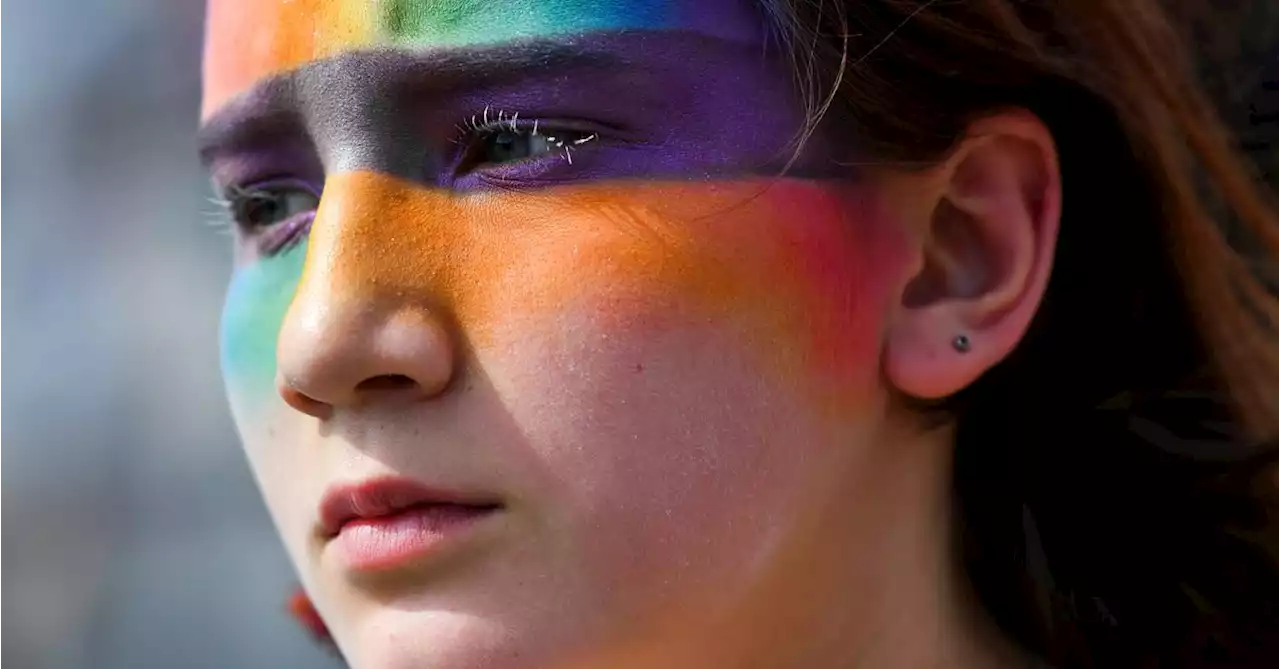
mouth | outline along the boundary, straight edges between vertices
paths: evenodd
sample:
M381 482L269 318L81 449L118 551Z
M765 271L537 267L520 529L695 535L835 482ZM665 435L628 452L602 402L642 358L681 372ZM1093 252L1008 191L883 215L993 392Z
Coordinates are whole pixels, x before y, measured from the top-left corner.
M396 568L439 552L447 545L461 539L474 525L502 510L503 505L494 497L427 487L407 479L384 478L353 485L331 486L322 499L319 511L321 536L348 568L359 571L376 571Z

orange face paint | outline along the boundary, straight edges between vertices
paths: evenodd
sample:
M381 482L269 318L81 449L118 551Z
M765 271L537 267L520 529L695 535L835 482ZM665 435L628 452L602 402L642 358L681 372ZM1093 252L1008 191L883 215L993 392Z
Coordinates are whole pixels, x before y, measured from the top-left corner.
M622 327L633 326L640 311L650 327L655 314L667 314L671 321L717 319L752 335L761 356L798 373L846 376L866 372L867 365L851 363L850 352L861 364L874 350L877 329L857 320L871 310L866 301L876 293L877 258L886 258L884 242L859 229L849 215L854 202L831 187L786 180L760 180L706 184L654 183L568 187L533 194L493 193L458 196L372 172L354 172L331 176L310 239L306 266L295 302L325 305L324 309L377 309L382 303L449 313L476 348L494 345L496 333L554 327L556 314L574 304Z

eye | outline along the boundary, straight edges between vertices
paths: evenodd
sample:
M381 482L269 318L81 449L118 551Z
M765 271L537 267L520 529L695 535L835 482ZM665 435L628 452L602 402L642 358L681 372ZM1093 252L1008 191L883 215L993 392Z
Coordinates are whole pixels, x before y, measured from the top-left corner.
M315 210L319 202L318 196L310 190L300 186L283 184L258 186L245 189L235 188L228 193L227 202L233 219L245 230L258 230L270 227Z
M504 130L489 133L481 138L477 157L477 164L498 164L517 161L559 150L550 143L547 136L523 130Z
M465 170L471 170L532 160L549 155L558 154L572 164L572 153L596 138L595 133L559 128L539 128L536 123L531 127L520 127L512 123L504 123L492 128L476 128L461 167Z

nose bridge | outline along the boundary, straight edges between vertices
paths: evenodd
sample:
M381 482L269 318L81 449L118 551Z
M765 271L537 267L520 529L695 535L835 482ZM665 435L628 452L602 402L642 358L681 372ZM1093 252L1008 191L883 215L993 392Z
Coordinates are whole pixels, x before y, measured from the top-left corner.
M396 397L433 395L445 389L451 376L454 350L450 324L452 272L447 267L449 247L457 243L450 231L464 227L450 224L449 198L388 175L371 172L348 172L329 176L311 229L306 258L296 291L282 323L277 347L278 385L286 402L307 413L322 416L328 409L371 397L370 389L396 388Z
M329 309L348 301L369 306L392 307L387 302L397 302L406 307L415 302L437 302L445 297L443 288L452 281L444 260L458 246L449 230L448 196L433 193L397 178L373 172L350 172L333 175L326 180L323 195L310 232L307 256L294 304L321 300Z
M290 309L306 316L309 309L331 311L340 307L369 316L370 310L440 302L455 279L457 264L447 264L465 248L457 237L468 232L460 222L461 208L447 192L422 186L417 180L439 157L415 129L416 121L404 115L396 98L404 84L403 55L383 54L371 59L367 53L347 52L308 64L290 74L291 90L303 114L303 121L327 172L321 201L309 235L307 256Z

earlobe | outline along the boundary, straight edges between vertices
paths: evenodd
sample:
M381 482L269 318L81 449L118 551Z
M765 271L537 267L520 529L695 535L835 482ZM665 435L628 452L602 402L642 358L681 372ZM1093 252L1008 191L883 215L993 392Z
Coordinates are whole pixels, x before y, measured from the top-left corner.
M911 227L921 231L918 238L919 271L907 282L890 321L885 350L884 369L888 382L905 395L935 400L959 392L1005 358L1022 339L1045 293L1057 237L1061 194L1056 151L1049 130L1030 113L1015 111L988 117L972 124L958 148L927 177L917 179L913 197L934 203ZM911 193L913 188L896 188L896 192Z
M1001 347L998 342L981 340L982 333L972 333L946 309L927 309L900 320L891 327L885 358L885 373L891 384L901 393L921 399L938 399L954 394L974 381L1008 353L1013 347Z

